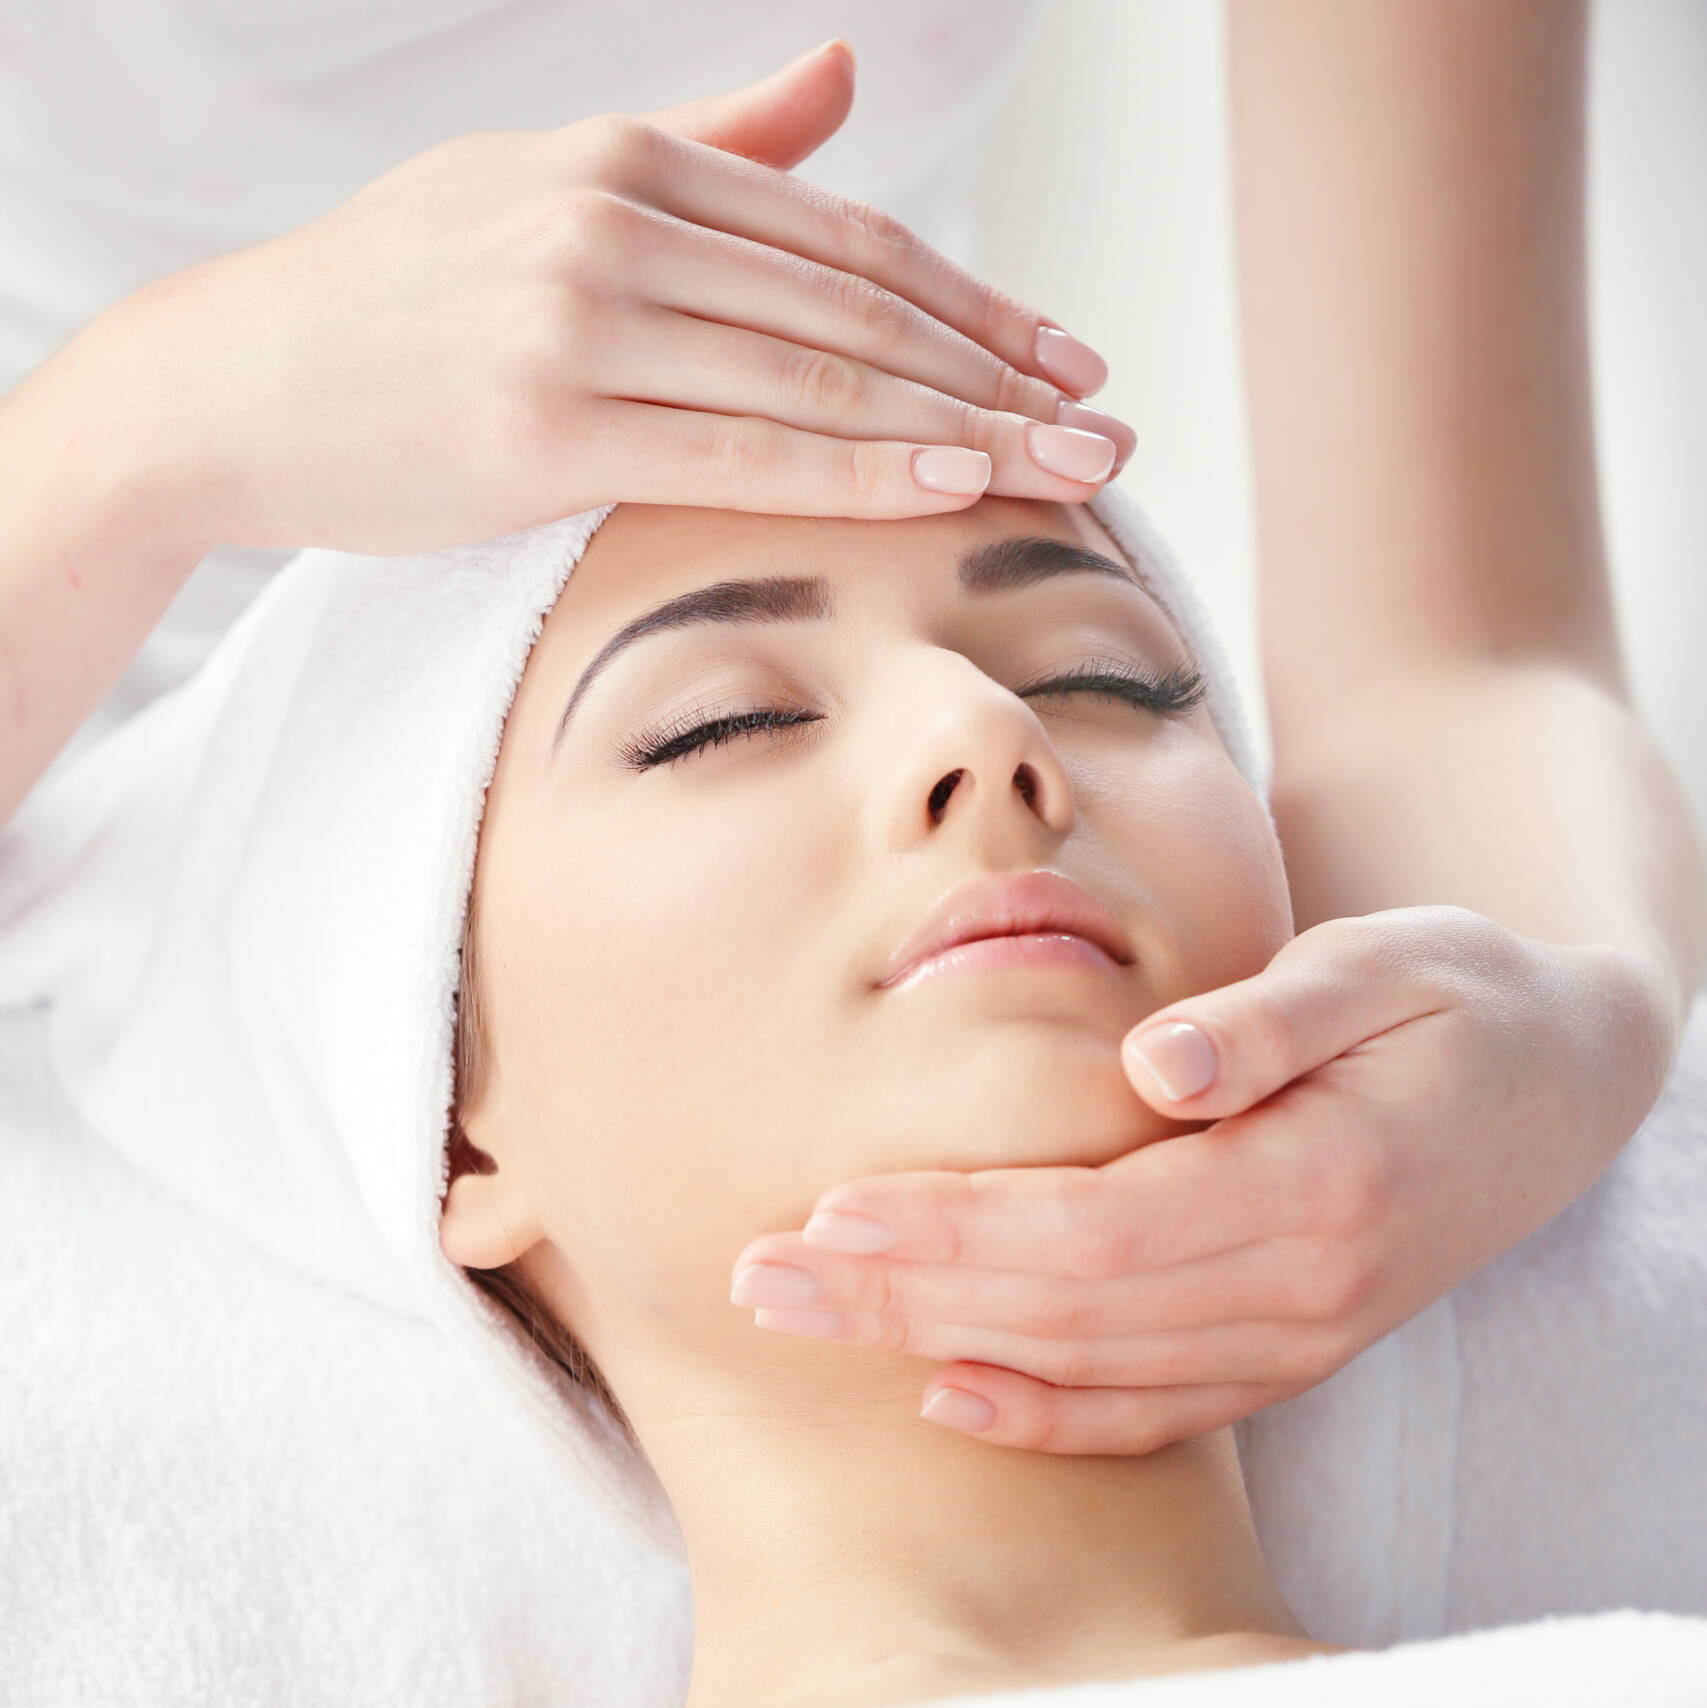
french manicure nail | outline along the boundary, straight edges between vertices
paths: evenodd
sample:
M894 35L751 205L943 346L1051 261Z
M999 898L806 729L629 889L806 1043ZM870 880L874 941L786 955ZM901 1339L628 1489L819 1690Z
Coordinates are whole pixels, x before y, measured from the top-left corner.
M802 1240L809 1245L824 1249L856 1254L873 1254L888 1250L896 1239L894 1230L877 1219L857 1214L831 1211L815 1213L802 1230Z
M955 1429L974 1432L986 1429L995 1421L996 1411L993 1405L982 1396L952 1387L945 1387L938 1390L921 1409L921 1416L929 1421Z
M1031 422L1024 431L1032 460L1048 472L1076 480L1088 482L1101 480L1112 467L1118 448L1114 441L1101 435L1067 427L1053 426Z
M927 490L964 495L983 493L991 478L993 465L989 454L964 447L939 446L919 449L912 456L912 470L915 482Z
M1133 1039L1128 1048L1150 1073L1169 1100L1180 1101L1195 1095L1213 1083L1218 1071L1218 1061L1214 1045L1205 1033L1188 1023L1176 1022L1156 1028Z
M1130 425L1111 415L1068 398L1062 398L1057 407L1057 424L1099 434L1114 441L1118 448L1114 473L1129 459L1136 447L1138 434Z
M773 1263L754 1263L743 1268L734 1278L729 1303L742 1306L798 1306L815 1304L824 1298L825 1292L820 1278L811 1271L797 1266Z
M1094 393L1105 384L1108 376L1108 365L1093 349L1059 329L1040 326L1035 339L1035 359L1051 380L1063 388L1083 396Z

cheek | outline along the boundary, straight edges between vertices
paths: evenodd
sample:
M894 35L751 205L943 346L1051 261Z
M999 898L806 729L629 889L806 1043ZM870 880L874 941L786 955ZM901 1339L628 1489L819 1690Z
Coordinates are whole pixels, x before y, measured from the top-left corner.
M1158 1006L1256 974L1294 934L1290 898L1282 854L1265 806L1218 746L1195 740L1146 778L1142 799L1133 801L1125 845L1145 891L1145 907L1166 950L1158 971Z
M795 1103L793 1080L810 1065L789 1025L812 1011L804 980L816 960L814 922L834 876L835 842L811 840L830 815L804 812L797 794L732 788L716 791L658 790L656 804L630 799L607 814L583 802L557 826L534 828L524 854L500 878L508 890L496 903L508 961L495 981L493 1030L527 1104L519 1113L566 1252L601 1253L607 1266L621 1270L638 1250L655 1260L646 1280L663 1301L675 1298L669 1270L699 1274L707 1250L733 1250L723 1219L737 1218L742 1240L754 1231L754 1199L786 1196L788 1168L764 1128L766 1113Z

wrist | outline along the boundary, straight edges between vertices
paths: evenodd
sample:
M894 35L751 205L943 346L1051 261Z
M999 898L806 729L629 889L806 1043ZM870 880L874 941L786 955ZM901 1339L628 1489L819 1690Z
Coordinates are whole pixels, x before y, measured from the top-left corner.
M111 306L68 342L34 375L53 384L39 489L49 504L72 506L85 518L85 547L93 552L109 547L132 573L155 573L179 582L218 541L210 461L201 449L190 389L175 372L171 328L163 324L146 289Z

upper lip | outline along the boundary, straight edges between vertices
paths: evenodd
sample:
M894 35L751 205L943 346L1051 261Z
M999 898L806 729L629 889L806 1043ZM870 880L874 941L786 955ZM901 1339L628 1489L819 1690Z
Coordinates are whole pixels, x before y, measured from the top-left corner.
M954 888L927 911L917 927L892 955L879 986L891 985L924 960L965 942L1006 935L1057 933L1080 936L1101 948L1119 964L1130 964L1135 958L1125 933L1115 917L1078 884L1056 872L1036 870L1022 873L982 874Z

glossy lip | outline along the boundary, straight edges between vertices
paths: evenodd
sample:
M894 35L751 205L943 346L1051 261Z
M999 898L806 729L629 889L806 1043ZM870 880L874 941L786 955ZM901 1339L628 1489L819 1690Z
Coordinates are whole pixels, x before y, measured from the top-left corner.
M892 955L878 988L892 987L930 959L960 945L984 939L1042 934L1082 938L1120 965L1130 965L1135 958L1124 931L1113 915L1078 884L1056 872L1041 869L1017 874L982 874L956 887L929 909L915 930Z

